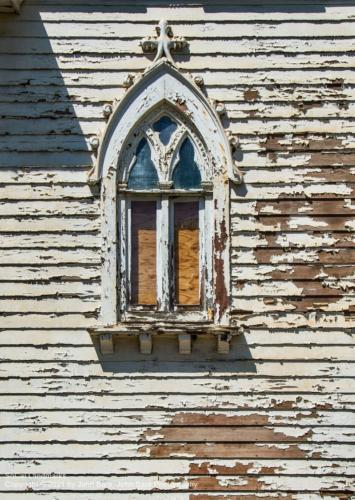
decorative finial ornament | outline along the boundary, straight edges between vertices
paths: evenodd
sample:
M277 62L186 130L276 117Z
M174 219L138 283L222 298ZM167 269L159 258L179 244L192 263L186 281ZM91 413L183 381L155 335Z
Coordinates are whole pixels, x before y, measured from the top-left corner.
M97 150L100 144L100 141L98 137L96 136L92 136L89 141L90 145L92 150L95 151Z
M194 79L195 84L199 87L202 87L204 84L204 80L202 76L195 76Z
M102 112L105 118L109 118L113 111L113 109L111 104L108 103L103 106Z
M188 46L188 42L182 37L174 37L171 27L168 24L166 20L161 20L156 28L157 33L158 37L148 37L143 39L140 43L141 47L144 52L152 52L156 50L156 55L153 64L160 59L165 57L169 62L174 63L170 50L175 51L180 51L184 49Z
M132 86L134 83L134 75L130 73L126 76L126 77L123 82L123 86L124 88L128 88Z
M227 133L227 137L229 141L231 152L233 164L233 171L234 177L233 181L237 184L241 184L243 181L244 176L243 172L239 169L238 163L236 158L236 154L238 149L240 145L239 139L229 131Z

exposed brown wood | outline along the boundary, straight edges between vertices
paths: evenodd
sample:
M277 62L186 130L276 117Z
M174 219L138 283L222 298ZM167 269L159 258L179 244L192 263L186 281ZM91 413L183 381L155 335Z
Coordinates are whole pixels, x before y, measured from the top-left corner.
M199 229L198 202L176 202L174 205L174 241L175 263L175 272L176 278L175 282L176 292L176 301L178 305L198 305L200 302L199 289Z
M154 305L156 302L156 202L152 201L132 201L131 208L131 236L131 247L132 251L131 264L131 300L132 304L145 305Z

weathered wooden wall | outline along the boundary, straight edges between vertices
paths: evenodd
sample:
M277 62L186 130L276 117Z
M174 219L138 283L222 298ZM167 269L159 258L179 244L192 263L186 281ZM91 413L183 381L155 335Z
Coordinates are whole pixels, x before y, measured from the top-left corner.
M355 2L263 3L253 7L253 2L207 2L201 5L176 2L173 8L160 8L152 2L120 2L112 0L27 0L19 16L3 16L0 21L0 210L1 409L0 415L0 497L9 500L17 497L59 499L89 499L172 498L179 500L282 498L290 500L350 499L354 484L354 346L351 335L354 324L354 196ZM99 200L85 182L92 161L87 141L103 127L102 104L123 96L122 83L128 72L142 71L150 63L137 44L142 37L153 34L155 23L164 16L171 22L175 33L189 39L190 55L178 58L181 68L204 78L209 97L226 103L228 114L226 124L241 140L240 167L245 173L245 184L232 191L233 252L232 259L234 318L245 327L245 334L234 341L229 357L218 359L211 339L197 339L191 357L178 356L175 338L157 339L152 357L139 355L135 338L118 343L115 356L101 360L86 330L95 323L100 305L100 237Z

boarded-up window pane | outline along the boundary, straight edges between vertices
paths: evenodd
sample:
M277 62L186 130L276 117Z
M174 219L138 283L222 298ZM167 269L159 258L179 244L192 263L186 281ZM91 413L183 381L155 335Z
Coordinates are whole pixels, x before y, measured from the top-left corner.
M131 206L131 303L135 305L156 305L156 201L132 201Z
M175 287L176 295L175 300L178 305L199 305L200 301L199 292L199 202L179 202L174 204L174 241L175 263Z

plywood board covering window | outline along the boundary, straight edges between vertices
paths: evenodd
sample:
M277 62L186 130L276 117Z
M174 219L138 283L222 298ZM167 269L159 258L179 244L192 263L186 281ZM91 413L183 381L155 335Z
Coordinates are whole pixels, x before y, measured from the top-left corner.
M177 305L199 305L200 301L199 288L199 203L194 201L192 202L178 202L174 204L174 228L175 286L175 297Z
M139 305L156 305L156 201L132 201L131 208L131 303Z

